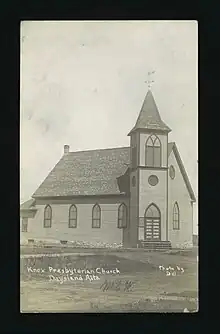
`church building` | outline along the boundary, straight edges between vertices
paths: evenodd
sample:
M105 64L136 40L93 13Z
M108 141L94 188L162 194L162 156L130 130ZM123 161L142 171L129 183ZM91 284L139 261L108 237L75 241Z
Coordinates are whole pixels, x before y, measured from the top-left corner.
M135 248L139 247L152 248L179 248L192 247L193 241L193 205L195 197L177 147L176 143L168 141L168 136L171 130L162 120L150 89L147 94L135 125L128 134L131 146L71 152L69 146L65 144L63 155L53 169L35 192L30 200L22 204L20 208L21 226L21 239L26 240L60 242L80 242L95 245L102 244L111 245L121 245L126 248Z

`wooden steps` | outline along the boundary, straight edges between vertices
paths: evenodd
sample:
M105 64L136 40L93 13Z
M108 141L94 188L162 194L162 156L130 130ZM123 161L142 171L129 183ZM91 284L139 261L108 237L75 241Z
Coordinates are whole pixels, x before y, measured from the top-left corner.
M141 241L141 247L147 249L151 251L157 251L168 250L172 248L171 246L171 242L169 241L152 241L145 240Z

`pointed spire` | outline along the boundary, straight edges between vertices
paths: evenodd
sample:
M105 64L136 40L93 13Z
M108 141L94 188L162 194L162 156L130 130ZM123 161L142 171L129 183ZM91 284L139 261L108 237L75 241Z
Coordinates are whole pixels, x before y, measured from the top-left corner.
M153 96L151 90L148 90L147 94L144 101L140 112L138 118L134 127L129 134L130 135L134 130L141 129L157 130L161 130L169 132L172 130L162 121L157 107Z

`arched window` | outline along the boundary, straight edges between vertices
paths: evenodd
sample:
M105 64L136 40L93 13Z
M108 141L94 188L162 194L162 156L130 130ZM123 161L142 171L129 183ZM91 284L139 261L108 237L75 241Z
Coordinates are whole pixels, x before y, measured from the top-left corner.
M123 203L119 206L118 211L118 228L126 228L127 226L127 206Z
M50 228L52 224L52 209L50 205L48 205L45 207L44 214L44 227L46 228Z
M173 208L173 229L178 230L180 229L180 216L179 207L176 201Z
M169 169L169 174L172 180L173 179L175 178L175 171L174 166L171 165Z
M135 147L132 147L132 168L136 168L137 166L137 146L133 146Z
M156 205L153 202L150 206L149 205L145 211L145 217L148 218L160 218L160 212Z
M132 178L132 187L135 187L136 185L136 177L134 175Z
M96 203L93 207L92 212L92 228L100 228L101 226L101 209L99 205L97 204Z
M24 218L23 216L22 221L22 232L27 232L28 230L27 231L28 225L28 218Z
M147 140L145 146L145 162L146 166L155 167L160 167L161 165L161 143L159 139L156 135L151 135Z
M73 204L72 204L69 209L69 228L76 228L77 226L77 209L75 205Z

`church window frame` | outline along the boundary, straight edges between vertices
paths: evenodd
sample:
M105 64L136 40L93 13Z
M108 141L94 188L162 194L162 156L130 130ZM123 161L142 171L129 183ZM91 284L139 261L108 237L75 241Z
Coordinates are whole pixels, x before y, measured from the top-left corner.
M51 228L52 224L52 209L50 205L49 204L45 206L44 213L44 228Z
M173 230L180 230L180 213L179 206L177 202L175 202L173 208Z
M99 204L97 203L93 206L92 211L92 228L101 228L101 208Z
M169 169L169 175L172 180L175 178L175 169L173 165L171 165Z
M154 186L155 186L159 183L159 179L157 175L151 175L148 177L148 181L149 185Z
M132 177L132 187L135 187L136 185L136 179L135 175L133 176Z
M162 147L161 142L158 136L154 134L151 134L147 139L145 145L145 165L149 167L161 167L162 163ZM159 162L158 163L156 159L158 159Z
M28 232L28 218L27 217L23 217L22 220L22 232Z
M121 203L118 208L118 228L120 229L127 228L128 212L128 211L127 207L125 203Z
M134 170L137 166L137 145L136 145L132 147L131 150L132 163L132 167Z
M75 204L72 204L69 209L69 216L68 227L71 228L77 228L77 208Z

